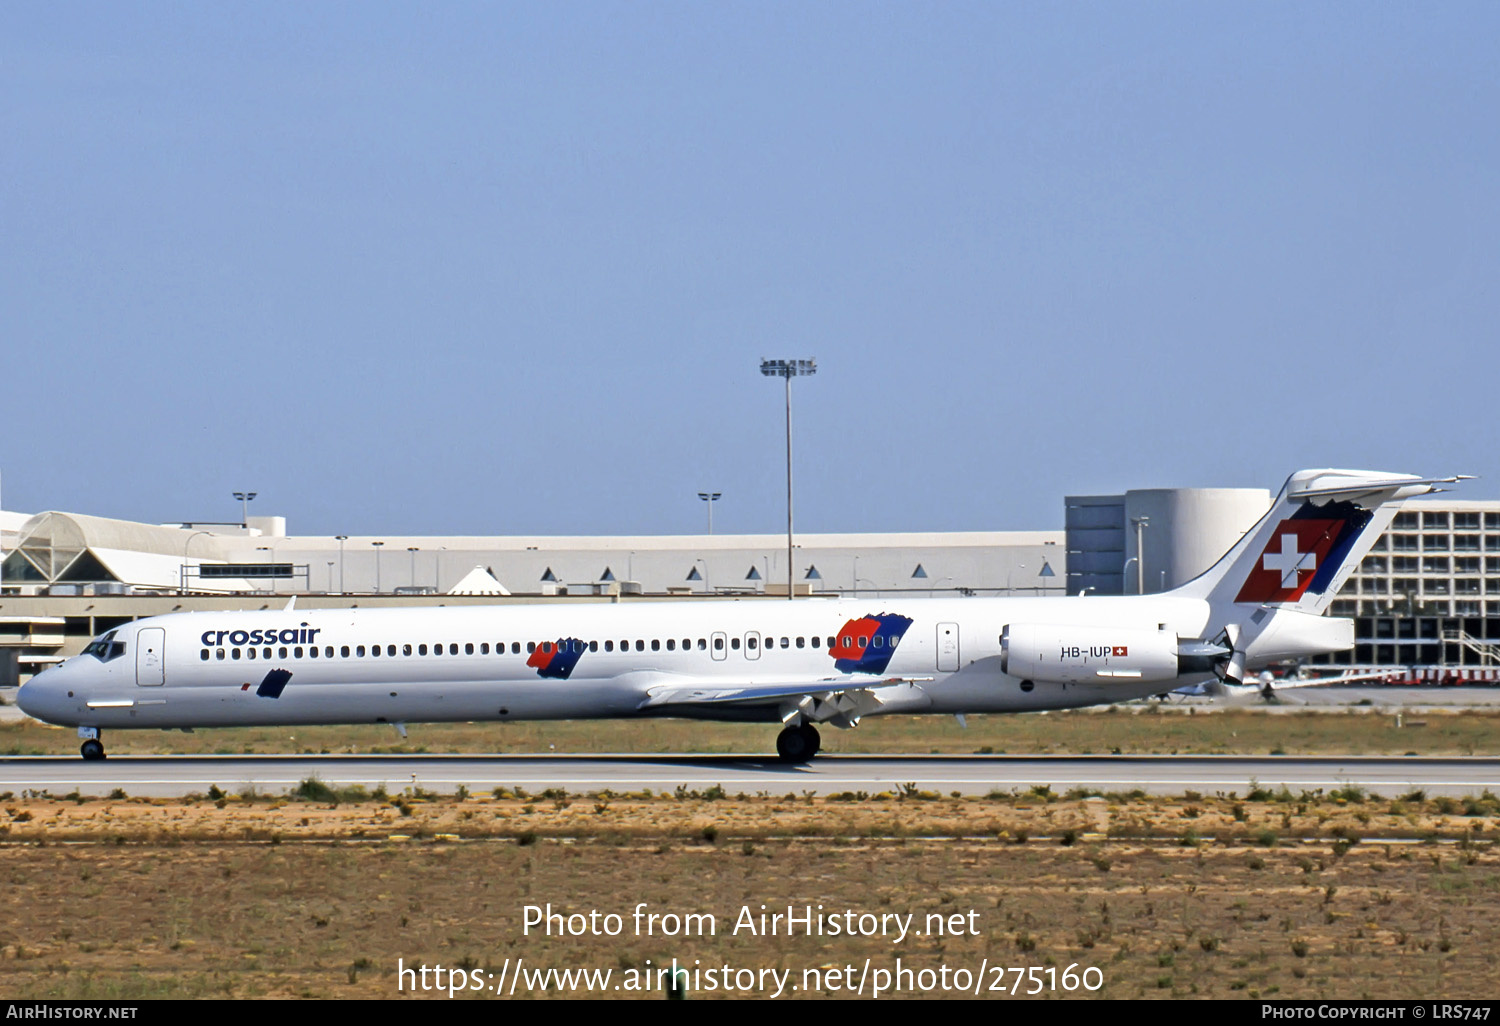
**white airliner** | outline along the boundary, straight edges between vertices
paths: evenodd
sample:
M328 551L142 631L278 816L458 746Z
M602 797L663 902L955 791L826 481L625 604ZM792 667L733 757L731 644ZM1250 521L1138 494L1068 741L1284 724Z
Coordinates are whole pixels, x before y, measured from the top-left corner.
M84 759L104 759L101 732L108 729L380 723L515 720L666 716L783 724L776 747L785 762L805 762L819 750L817 723L852 728L862 717L895 713L1017 712L1085 706L1137 698L1212 679L1239 684L1249 671L1273 662L1348 649L1353 645L1353 621L1320 615L1394 515L1394 503L1458 480L1347 470L1307 470L1291 475L1268 514L1205 574L1172 591L1150 596L1045 598L702 600L587 606L430 607L304 611L195 612L147 618L102 634L82 654L39 674L18 690L21 709L45 722L78 727Z

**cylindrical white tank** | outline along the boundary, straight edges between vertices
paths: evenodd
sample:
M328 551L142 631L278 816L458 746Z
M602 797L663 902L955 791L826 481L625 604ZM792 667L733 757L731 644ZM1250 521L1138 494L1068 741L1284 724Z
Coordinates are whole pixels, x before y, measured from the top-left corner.
M1135 489L1126 492L1126 558L1141 557L1143 592L1155 593L1178 586L1205 572L1240 539L1268 510L1272 497L1266 489L1240 488ZM1137 581L1133 562L1125 578L1125 594L1135 594ZM1142 552L1138 553L1135 518L1148 518L1139 531Z

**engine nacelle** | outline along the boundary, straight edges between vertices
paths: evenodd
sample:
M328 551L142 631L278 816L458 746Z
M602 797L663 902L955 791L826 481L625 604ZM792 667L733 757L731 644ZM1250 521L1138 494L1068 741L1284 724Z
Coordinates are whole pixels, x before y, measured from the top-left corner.
M1007 624L1001 635L1001 668L1004 673L1020 678L1053 683L1163 682L1175 680L1179 674L1178 638L1174 632L1148 629L1093 626L1028 624Z

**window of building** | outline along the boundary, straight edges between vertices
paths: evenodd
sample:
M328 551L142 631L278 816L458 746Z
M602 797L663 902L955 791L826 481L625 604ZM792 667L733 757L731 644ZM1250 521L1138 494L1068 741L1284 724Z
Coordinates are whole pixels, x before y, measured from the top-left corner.
M1453 516L1453 529L1458 530L1476 530L1480 528L1480 514L1476 512L1455 512Z
M1484 526L1486 530L1500 530L1500 512L1488 512L1484 514Z
M1392 546L1394 550L1398 552L1405 551L1409 552L1414 551L1418 551L1420 543L1418 535L1404 534L1391 535Z
M1381 556L1368 556L1361 562L1361 570L1365 573L1384 573L1388 572L1388 561L1387 557Z
M1460 573L1472 573L1477 574L1481 572L1481 561L1479 557L1471 556L1467 557L1456 557L1453 562L1455 572Z
M1424 573L1448 573L1450 564L1448 557L1441 557L1427 556L1422 561L1422 568Z
M1481 548L1481 536L1476 534L1458 534L1453 536L1453 551L1478 552Z
M1413 512L1401 512L1396 515L1393 522L1393 526L1399 529L1416 529L1419 525L1419 518L1417 513Z
M1444 511L1434 512L1430 511L1422 513L1422 529L1447 529L1450 525L1450 517L1448 512Z
M1384 535L1377 538L1371 549L1372 552L1385 552L1389 551L1389 539Z
M1435 551L1442 552L1451 550L1451 536L1446 534L1432 534L1423 537L1423 551Z

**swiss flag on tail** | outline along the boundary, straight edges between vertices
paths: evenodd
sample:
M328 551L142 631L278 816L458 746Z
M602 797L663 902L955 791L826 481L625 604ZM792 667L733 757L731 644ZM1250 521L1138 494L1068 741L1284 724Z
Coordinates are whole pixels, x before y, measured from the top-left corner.
M1294 602L1301 598L1333 548L1344 525L1343 520L1289 518L1278 525L1235 599L1241 603Z

